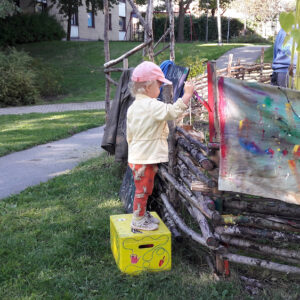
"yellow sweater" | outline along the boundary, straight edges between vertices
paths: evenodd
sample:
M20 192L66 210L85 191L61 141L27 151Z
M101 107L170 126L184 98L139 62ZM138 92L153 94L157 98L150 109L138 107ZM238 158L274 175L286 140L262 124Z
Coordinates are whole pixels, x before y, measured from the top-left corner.
M167 139L169 131L168 126L166 121L170 120L174 120L183 114L187 107L180 97L174 104L167 104L142 94L137 94L135 100L128 110L127 115L127 131L128 153L128 162L135 164L154 164L168 161L168 146Z

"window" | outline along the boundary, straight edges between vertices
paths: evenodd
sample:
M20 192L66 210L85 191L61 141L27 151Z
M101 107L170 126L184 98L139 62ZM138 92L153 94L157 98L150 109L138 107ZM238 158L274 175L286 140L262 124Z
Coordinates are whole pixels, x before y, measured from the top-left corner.
M76 26L78 26L78 11L76 12L72 15L71 21L71 25Z
M112 16L113 15L109 14L109 30L112 30Z
M119 17L119 31L126 31L126 17Z
M35 12L39 13L44 12L47 10L47 0L36 0L35 5Z
M87 13L88 19L88 26L89 28L93 28L95 27L94 14L93 12L89 12Z

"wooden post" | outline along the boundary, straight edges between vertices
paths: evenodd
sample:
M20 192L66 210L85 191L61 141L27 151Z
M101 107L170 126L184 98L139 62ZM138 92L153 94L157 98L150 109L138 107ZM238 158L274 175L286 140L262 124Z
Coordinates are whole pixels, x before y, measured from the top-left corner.
M264 62L264 47L262 47L261 50L260 65L260 81L262 81L263 74Z
M176 130L175 121L168 121L169 132L168 141L169 160L168 167L168 173L174 177L176 178L175 172L176 158L176 140L175 136ZM165 85L163 88L163 94L162 94L164 103L168 103L173 104L173 86L171 85ZM176 190L173 186L174 185L169 184L169 199L173 206L176 206L177 201L176 193L177 195Z
M172 0L168 0L167 3L167 9L169 16L170 37L170 60L174 62L175 60L175 41L174 24L174 1Z
M110 38L108 38L109 24L109 5L108 0L104 0L103 4L104 6L104 44L105 60L106 64L110 59L109 39ZM105 99L105 105L106 119L107 119L110 108L110 82L107 78L106 80ZM107 73L108 78L110 77L110 73Z
M207 65L208 90L208 103L211 110L211 112L209 112L209 124L210 142L219 142L219 128L218 107L218 86L216 70L216 61L209 61Z
M127 58L123 60L123 67L124 71L126 69L128 69L128 59Z
M233 58L233 54L229 54L228 60L227 73L228 77L231 77L231 69Z

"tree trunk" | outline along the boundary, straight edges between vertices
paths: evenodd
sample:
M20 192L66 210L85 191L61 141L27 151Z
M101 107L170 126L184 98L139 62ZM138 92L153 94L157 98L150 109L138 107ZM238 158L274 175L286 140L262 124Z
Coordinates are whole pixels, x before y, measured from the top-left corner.
M184 23L185 13L183 0L180 0L179 3L179 12L178 27L178 31L177 42L184 42Z
M218 45L222 45L222 35L221 26L221 22L220 7L219 0L217 0L217 19L218 35Z
M69 8L68 13L67 28L67 41L70 41L71 29L71 25L72 11L70 5Z

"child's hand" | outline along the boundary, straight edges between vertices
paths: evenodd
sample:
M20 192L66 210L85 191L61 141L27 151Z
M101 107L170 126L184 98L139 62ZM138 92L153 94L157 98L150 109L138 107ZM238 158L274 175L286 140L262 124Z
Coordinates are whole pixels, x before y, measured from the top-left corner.
M192 82L189 81L185 83L184 89L184 93L188 95L187 96L193 97L192 96L194 91L194 86Z
M190 99L193 95L194 90L194 86L192 82L186 82L184 88L184 94L182 98L184 103L187 105L189 104L189 101Z

